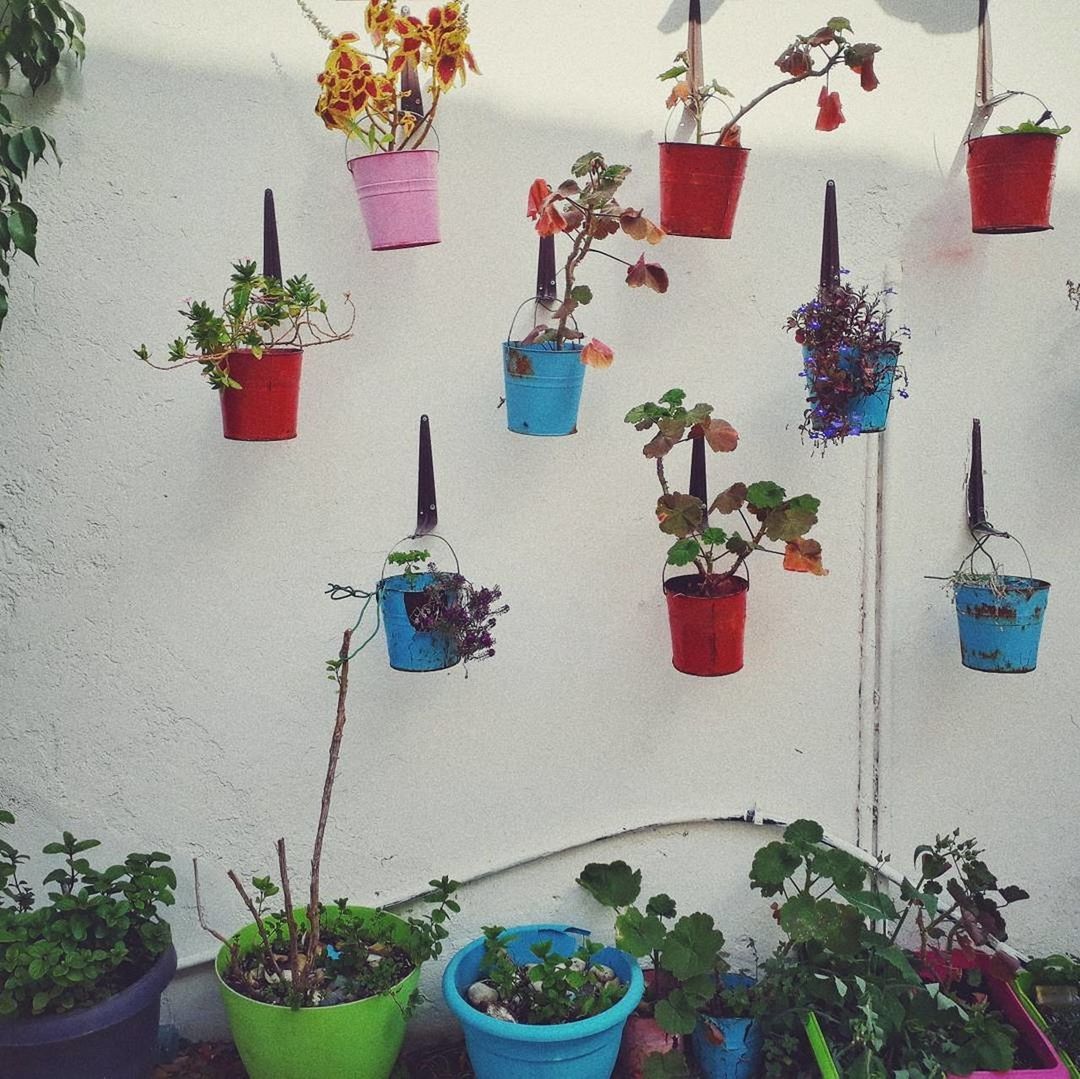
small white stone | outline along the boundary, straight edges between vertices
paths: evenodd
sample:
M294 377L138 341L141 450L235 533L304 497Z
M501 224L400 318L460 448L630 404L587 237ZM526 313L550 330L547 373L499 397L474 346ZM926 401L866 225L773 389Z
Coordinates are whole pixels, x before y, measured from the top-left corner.
M484 1009L486 1014L492 1018L502 1021L512 1023L518 1023L513 1015L504 1005L495 1003L489 1005Z
M584 972L586 968L586 964L585 961L578 957L570 958L569 967L572 971L579 972Z
M594 964L592 968L598 980L604 984L617 980L617 976L612 968L603 964Z
M497 990L482 981L478 981L471 984L467 991L467 998L472 1005L480 1007L499 1003L499 995Z
M376 954L369 954L366 959L367 964L373 967L377 967L383 962L383 957Z

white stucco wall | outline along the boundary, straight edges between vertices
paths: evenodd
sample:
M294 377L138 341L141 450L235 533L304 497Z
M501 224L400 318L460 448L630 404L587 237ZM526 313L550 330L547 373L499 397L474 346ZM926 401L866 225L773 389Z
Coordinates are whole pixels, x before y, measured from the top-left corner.
M441 111L443 245L380 255L368 251L340 143L311 113L324 44L286 0L191 0L185 5L86 0L88 61L31 107L62 147L64 169L37 168L26 195L40 215L39 264L16 263L0 373L1 803L18 813L21 846L35 850L64 828L103 839L107 857L157 847L173 852L181 881L172 926L186 974L170 992L168 1016L190 1034L223 1029L204 959L214 944L195 924L189 858L199 856L210 920L226 931L245 921L224 871L265 871L283 833L301 881L317 812L334 699L322 668L357 609L322 596L327 580L373 585L387 548L413 525L417 416L431 415L441 524L473 579L501 584L512 610L499 625L497 657L464 680L460 669L419 677L390 671L378 640L353 666L351 706L323 871L325 893L381 903L414 894L435 873L468 878L522 859L642 825L746 813L817 817L839 836L888 849L904 864L915 842L956 825L986 841L993 865L1034 895L1012 918L1020 948L1077 948L1078 601L1070 539L1080 508L1076 316L1064 297L1080 216L1080 159L1072 135L1061 146L1052 233L990 239L969 234L966 187L944 177L971 111L976 1L847 0L857 38L882 44L876 93L837 73L848 123L832 135L813 132L817 84L784 91L743 125L752 160L732 241L667 240L655 253L672 277L666 297L626 290L617 268L599 259L584 276L597 293L587 328L617 349L612 370L588 373L577 437L530 440L505 431L498 340L535 277L535 236L522 211L533 177L559 181L589 148L634 167L625 201L658 212L656 148L665 94L653 77L684 44L681 16L617 0L472 5L473 42L483 73ZM665 545L654 524L655 478L622 414L675 384L714 404L743 434L737 453L711 461L711 488L760 477L819 495L828 578L788 575L762 557L754 566L745 671L723 680L695 680L672 670L659 578ZM159 350L179 331L182 297L218 297L233 259L260 253L262 189L275 189L285 273L306 271L331 300L350 289L360 312L352 341L308 353L297 441L270 445L224 442L215 399L193 371L156 375L130 356L142 340ZM799 439L798 353L782 322L816 284L825 178L838 181L842 261L860 281L896 280L913 396L895 407L889 434L813 458ZM584 860L619 857L646 865L646 885L716 914L731 939L768 935L767 908L744 884L761 829L722 824L643 831L470 885L454 944L487 923L563 919L606 927L572 883ZM1037 575L1054 583L1038 672L1013 679L978 675L960 667L952 608L931 574L948 574L964 550L962 487L970 417L982 416L991 519L1024 537ZM998 83L1038 91L1063 122L1080 123L1079 30L1068 4L1002 5L994 13ZM803 0L712 0L705 32L706 68L744 100L765 85L784 44L837 12ZM361 24L363 5L315 0L314 9L336 29ZM415 1035L438 1026L433 1005ZM436 964L424 987L438 1000Z

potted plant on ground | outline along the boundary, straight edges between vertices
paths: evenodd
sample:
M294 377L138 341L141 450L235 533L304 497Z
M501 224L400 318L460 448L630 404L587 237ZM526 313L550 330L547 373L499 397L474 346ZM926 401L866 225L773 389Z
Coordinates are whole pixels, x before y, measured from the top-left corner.
M1021 1002L1040 1028L1052 1038L1072 1079L1080 1079L1080 1070L1074 1062L1080 1059L1080 956L1056 954L1043 958L1033 959L1017 974L1015 989Z
M357 45L359 34L348 32L333 36L302 0L296 2L331 47L324 69L317 77L321 90L315 110L329 129L345 132L350 144L358 144L368 153L347 160L373 251L430 245L440 242L438 199L438 148L421 148L431 134L440 99L458 83L464 84L467 70L479 72L468 41L467 7L456 1L430 7L425 20L397 7L395 0L369 0L365 13L365 28L371 42L369 49ZM425 107L417 73L421 67L429 75L429 103Z
M972 456L967 488L968 526L974 546L947 581L956 608L962 663L967 668L988 673L1025 673L1035 670L1050 586L1048 582L1033 578L1030 561L1022 544L1015 537L989 524L985 507L982 468L981 423L975 418L972 424ZM1027 563L1028 577L1006 575L987 549L987 541L992 538L1014 539L1019 545ZM980 571L975 560L978 554L984 555L988 569Z
M170 344L166 365L153 362L145 344L133 350L138 359L159 370L174 370L194 363L200 365L210 386L219 393L225 439L245 441L272 441L296 438L300 376L304 349L350 338L356 311L347 293L344 300L353 312L348 327L338 332L328 320L326 302L304 275L289 278L284 284L276 277L257 273L254 260L234 262L231 283L224 293L220 311L203 301L186 301L188 306L179 312L189 323L187 333Z
M666 103L669 108L683 107L683 120L679 130L687 141L660 142L660 180L661 226L672 235L730 239L749 154L741 143L741 123L744 117L765 99L783 88L818 78L826 79L817 101L816 131L832 131L845 121L838 92L828 90L828 78L833 69L842 64L860 76L861 87L869 92L878 86L873 60L881 47L872 43L852 43L844 34L852 32L848 19L836 16L811 34L797 36L774 63L786 76L736 109L728 108L730 115L719 127L708 129L703 115L710 102L733 96L718 80L705 81L702 64L699 0L691 0L688 50L675 56L675 64L657 77L673 84Z
M649 401L630 410L624 419L640 431L656 430L642 453L654 462L662 493L655 508L660 531L676 539L667 552L666 566L691 568L695 571L664 581L673 649L673 665L683 673L720 676L742 669L746 602L749 578L738 574L754 551L782 555L784 570L825 575L819 542L805 537L817 521L818 499L808 494L789 498L783 488L771 481L732 484L710 503L704 491L704 442L715 452L731 452L738 445L738 434L727 421L713 417L713 406L702 402L685 408L686 393L674 388L661 396L658 403ZM701 486L687 495L671 489L665 470L665 457L676 445L694 441L701 456ZM746 532L727 531L709 523L712 512L724 516L738 515ZM784 543L783 551L767 547L765 540Z
M799 306L790 315L785 326L802 348L807 404L800 428L818 447L842 443L845 438L885 430L895 377L903 381L899 396L908 397L906 370L897 364L901 349L899 337L910 335L906 326L890 332L887 322L891 309L885 305L892 288L873 293L866 287L830 283L820 288L815 298Z
M614 948L605 948L589 940L587 932L560 925L540 924L507 929L497 926L484 928L484 935L454 955L443 974L442 991L452 1013L463 1025L469 1059L477 1079L505 1079L526 1074L532 1079L573 1075L577 1079L609 1079L616 1061L622 1027L641 997L644 987L641 971L630 955Z
M706 1079L752 1079L760 1066L761 1035L757 1024L747 1017L730 1015L731 1011L744 1011L732 993L738 989L744 998L753 979L729 973L724 937L711 916L700 911L677 918L676 903L664 892L649 899L643 910L634 905L640 894L641 873L621 861L588 864L576 881L603 905L615 911L616 945L637 958L648 958L652 964L645 972L645 994L624 1030L619 1063L626 1079L650 1079L650 1073L679 1075L680 1063L659 1064L654 1057L684 1053L691 1037L698 1069Z
M23 876L28 857L0 838L0 1072L23 1079L57 1079L61 1076L108 1076L112 1079L148 1079L156 1061L160 996L177 967L168 924L161 919L159 907L173 905L176 880L166 853L129 854L123 863L102 870L92 868L84 853L101 845L96 839L79 840L65 831L60 842L46 844L42 853L62 856L65 864L44 876L43 886L53 886L46 905L36 906L35 893ZM14 814L0 809L0 825L14 824Z
M820 1075L837 1079L842 1075L887 1076L904 1073L929 1077L973 1075L990 1079L990 1072L1027 1076L1010 1070L1025 1056L1038 1064L1032 1074L1048 1079L1065 1079L1054 1052L1028 1019L1002 976L1010 969L1003 956L981 950L983 944L1005 937L1001 908L1027 895L1015 886L1000 887L973 840L960 840L958 830L916 850L917 880L900 879L899 906L888 892L866 888L868 867L850 853L826 845L820 824L802 819L787 827L782 838L757 851L751 871L751 886L773 900L773 913L785 937L765 966L762 982L772 1009L764 1022L766 1076L803 1075L807 1061L792 1037L804 1021ZM913 955L897 944L903 928L914 922L921 944ZM1024 1048L1019 1058L1014 1044L1018 1036Z
M276 844L280 887L267 875L244 884L232 869L228 875L253 920L229 938L208 926L202 910L197 863L194 870L199 924L223 944L214 965L234 1041L251 1079L308 1079L315 1071L321 1079L387 1079L399 1053L419 980L421 963L438 956L448 932L444 923L460 908L452 896L459 884L446 877L430 881L428 914L403 919L383 910L349 904L344 897L325 907L320 897L320 872L323 843L346 718L351 632L347 630L330 672L338 687L336 714L311 861L309 899L304 909L294 905L283 837ZM274 910L278 895L284 906Z
M608 368L614 360L613 349L596 338L587 340L578 327L575 313L594 298L590 287L577 281L577 271L589 253L598 253L627 267L626 284L633 288L645 287L662 294L668 290L668 276L660 265L646 262L643 253L634 264L593 246L620 231L638 241L657 244L665 234L639 210L622 207L615 198L631 170L625 165L608 165L601 154L592 152L583 155L571 166L572 177L553 190L545 179L536 179L529 190L527 212L542 239L564 234L572 246L560 273L562 281L561 297L553 288L549 298L536 296L534 324L522 338L513 340L513 326L503 346L503 359L508 429L521 434L555 436L575 433L585 366Z

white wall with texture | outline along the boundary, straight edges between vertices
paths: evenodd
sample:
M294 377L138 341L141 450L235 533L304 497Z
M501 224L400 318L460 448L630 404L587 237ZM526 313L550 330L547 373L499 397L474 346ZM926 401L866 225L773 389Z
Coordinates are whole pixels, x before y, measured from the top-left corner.
M600 259L581 276L596 292L587 328L617 349L613 368L588 374L577 436L531 440L505 431L498 341L535 278L535 235L523 212L535 176L558 182L587 149L632 166L625 202L658 213L656 142L665 119L659 73L684 45L683 3L555 0L543 5L472 2L470 20L482 75L448 96L440 113L443 244L405 252L368 251L342 145L312 113L325 45L291 2L85 0L88 58L26 107L58 139L65 165L36 169L26 195L40 215L39 264L16 263L0 373L0 802L17 813L20 846L35 850L64 828L103 839L106 857L157 847L172 852L181 881L172 925L185 973L170 993L166 1015L190 1034L224 1028L206 961L215 943L196 925L189 859L199 856L209 919L225 931L246 920L224 871L265 872L284 834L300 881L316 820L334 699L323 670L357 608L324 598L326 581L373 586L387 548L413 527L417 417L431 415L441 524L472 579L501 585L512 610L499 624L497 658L476 668L413 677L389 670L379 640L358 658L323 873L324 891L362 902L403 900L443 871L464 880L540 855L645 826L747 814L818 817L834 834L908 858L916 842L955 826L984 840L1003 878L1026 885L1034 896L1012 918L1019 948L1080 948L1076 844L1080 604L1070 540L1080 508L1076 314L1064 298L1080 228L1080 156L1071 135L1061 145L1052 233L1011 238L970 235L965 184L946 175L971 110L976 1L849 0L841 13L804 0L705 3L705 67L744 101L772 80L781 48L838 12L881 49L875 93L836 73L848 123L832 134L813 131L818 84L791 88L757 108L743 127L752 158L732 241L667 240L654 252L672 276L667 296L625 289L618 268ZM714 405L743 435L737 452L711 461L711 489L759 477L818 494L828 578L788 575L762 557L754 564L745 670L726 679L691 679L672 670L660 581L665 542L654 526L655 478L623 413L675 385ZM157 375L130 353L143 340L160 353L179 330L182 299L219 296L234 258L259 256L263 187L275 189L284 272L306 272L331 301L350 290L360 312L352 340L307 355L297 441L264 445L223 441L215 398L192 370ZM816 285L824 181L837 181L842 261L857 281L897 284L896 318L910 326L911 400L895 404L888 434L815 456L800 440L799 354L782 323ZM572 883L584 860L619 857L645 865L647 884L715 914L731 940L768 938L768 909L744 884L751 854L768 829L688 823L638 832L487 877L467 889L455 946L487 924L564 918L609 928ZM994 522L1024 538L1037 574L1054 584L1038 672L998 679L961 668L952 608L939 583L964 553L963 491L970 417L984 419L988 506ZM999 4L993 15L999 85L1037 91L1064 122L1080 123L1079 29L1069 4ZM311 0L333 29L361 28L363 4ZM442 1021L434 963L418 1038Z

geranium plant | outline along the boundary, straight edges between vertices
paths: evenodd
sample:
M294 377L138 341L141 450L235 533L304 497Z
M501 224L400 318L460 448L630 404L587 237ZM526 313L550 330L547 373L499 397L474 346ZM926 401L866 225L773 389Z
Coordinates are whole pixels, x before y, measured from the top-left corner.
M894 377L899 377L903 384L898 396L908 397L906 370L896 363L901 352L900 338L911 336L906 325L890 331L887 320L892 311L886 304L891 288L872 294L867 287L858 289L845 283L821 288L815 298L793 310L785 326L803 348L808 403L800 430L822 446L862 433L861 417L852 411L853 404L878 393L891 394Z
M771 481L735 482L708 504L698 497L673 490L665 473L665 458L675 446L700 436L715 453L735 450L739 435L729 422L712 416L713 406L702 402L685 408L686 392L672 388L656 402L646 402L628 411L625 420L640 431L656 431L642 450L645 457L654 461L661 492L655 511L661 532L676 539L667 552L667 565L680 567L693 566L698 571L693 594L701 596L723 595L729 582L752 553L759 551L782 555L785 570L826 575L819 542L805 537L817 520L819 500L809 493L789 498L784 489ZM710 524L709 514L737 515L746 531L728 530ZM785 544L783 551L767 547L766 540Z
M424 20L397 6L395 0L369 0L365 12L365 28L370 41L370 50L357 44L362 39L352 31L333 36L302 0L296 0L302 11L331 45L323 72L316 77L321 89L315 111L329 129L343 131L350 138L359 140L371 151L390 151L419 148L430 134L441 97L458 83L464 84L467 71L479 72L468 39L467 7L456 1L430 7ZM410 72L422 67L428 73L430 99L425 109L409 82Z
M969 981L957 976L959 964L944 958L928 967L923 947L916 956L904 951L897 940L910 917L933 939L938 929L954 944L975 950L992 924L996 936L1004 932L999 906L1025 896L1021 889L999 888L973 840L960 840L958 831L916 850L920 878L901 882L898 901L886 891L867 888L868 866L850 853L825 844L823 830L815 821L799 820L787 827L781 840L764 845L754 857L750 885L772 901L773 913L785 937L765 965L760 985L767 1076L782 1079L796 1073L808 1054L800 1030L808 1009L816 1015L841 1074L872 1076L903 1074L918 1076L965 1075L976 1069L1004 1070L1013 1066L1015 1033L992 1008L975 965L964 967ZM937 977L942 968L953 971L951 978ZM947 891L954 903L938 902Z
M27 856L0 838L0 1018L59 1014L99 1003L127 988L147 973L172 942L169 925L161 919L160 907L173 905L176 880L167 853L130 853L123 863L95 870L84 855L101 844L95 839L78 840L68 831L59 840L43 847L44 854L59 856L64 863L43 877L49 903L41 904L24 876ZM15 824L14 815L0 809L0 825Z
M676 55L674 65L658 76L660 80L674 83L667 100L669 109L682 104L689 110L695 121L694 135L697 143L715 135L717 145L741 147L741 121L755 107L778 90L815 78L828 79L830 72L841 64L859 75L861 88L870 92L880 84L874 69L874 59L881 47L875 44L853 42L843 35L852 31L851 23L844 17L835 17L811 34L797 36L774 63L787 77L770 86L742 106L730 110L730 118L718 129L706 130L703 120L705 108L710 101L733 96L730 91L714 79L700 86L693 85L690 63L686 51ZM827 80L818 97L818 112L815 128L822 131L834 130L845 121L838 91L829 91Z
M664 1031L673 1035L690 1035L697 1024L699 1013L718 992L720 975L728 970L724 936L710 915L700 912L677 917L676 902L664 892L651 897L642 909L635 905L640 894L641 872L630 868L624 861L609 863L588 863L576 881L599 902L615 911L616 946L636 957L650 959L652 975L647 981L643 1002L646 1013L653 1016Z
M646 261L644 253L633 263L593 246L620 232L654 246L663 239L665 233L639 210L621 206L616 197L632 169L624 165L608 165L600 153L593 151L581 156L571 167L572 177L553 190L545 179L535 179L528 194L527 215L536 221L536 230L541 237L565 234L572 247L561 270L561 293L551 319L534 327L520 344L553 342L560 349L569 341L581 341L585 336L577 327L575 311L591 302L593 295L589 286L578 282L577 271L589 253L597 253L627 266L626 283L633 288L646 287L658 293L666 293L669 283L667 273L660 265ZM613 349L593 337L585 344L580 357L582 364L606 369L614 361Z
M242 385L230 376L229 355L237 351L250 351L256 358L273 349L301 349L348 339L355 321L355 308L348 293L343 297L351 312L349 325L341 330L335 329L328 319L326 302L305 275L291 277L283 283L276 278L258 274L254 260L243 260L233 264L230 286L224 292L220 310L203 301L187 301L187 306L179 312L189 323L186 334L175 339L169 348L166 364L154 363L145 343L132 351L140 360L159 370L170 370L193 363L200 364L210 385L217 390L242 389Z

